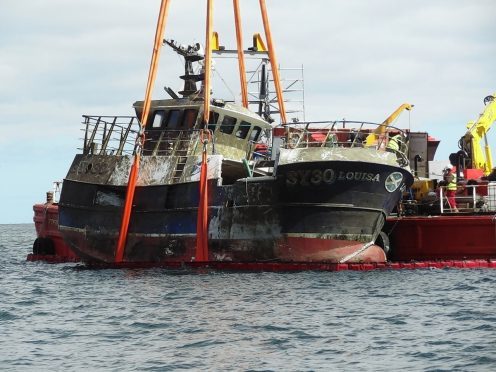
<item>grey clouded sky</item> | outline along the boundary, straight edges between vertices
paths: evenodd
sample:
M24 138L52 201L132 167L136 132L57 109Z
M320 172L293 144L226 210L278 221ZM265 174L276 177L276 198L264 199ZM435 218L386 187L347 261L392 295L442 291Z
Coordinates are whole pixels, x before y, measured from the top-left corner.
M496 38L494 34L495 1L491 0L311 0L266 0L279 61L283 67L305 66L306 118L312 120L350 119L380 122L403 102L416 104L409 121L412 129L428 131L442 141L437 158L446 158L450 152L456 151L458 138L463 134L466 122L474 119L483 110L483 97L496 92ZM131 115L131 103L143 97L160 0L1 0L0 17L0 190L2 197L0 223L29 222L32 217L32 204L43 199L53 180L63 178L79 145L81 114ZM194 41L203 42L205 0L172 0L165 36L187 43ZM183 69L180 60L164 47L154 98L165 97L162 88L166 84L176 89L181 85L175 77ZM234 47L234 39L231 0L215 0L215 29L220 32L222 45ZM257 0L241 0L246 45L254 32L263 32ZM225 63L218 62L218 73L235 76L223 70ZM226 78L234 91L238 89L236 80ZM398 124L409 125L406 113Z

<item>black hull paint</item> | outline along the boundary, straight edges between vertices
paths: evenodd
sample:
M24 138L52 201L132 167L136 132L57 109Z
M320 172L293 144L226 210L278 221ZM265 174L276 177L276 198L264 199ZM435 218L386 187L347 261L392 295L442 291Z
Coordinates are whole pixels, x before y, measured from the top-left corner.
M240 180L231 185L218 186L218 180L209 180L209 243L210 260L219 261L336 261L364 244L375 240L384 223L385 216L390 213L401 197L401 187L412 185L413 179L409 173L401 168L373 163L338 161L298 163L278 167L278 178L269 177ZM180 184L137 187L124 260L132 262L194 261L198 194L198 182ZM59 205L59 226L66 242L85 260L113 262L126 187L65 180ZM387 192L384 182L392 172L402 172L405 181L393 192Z

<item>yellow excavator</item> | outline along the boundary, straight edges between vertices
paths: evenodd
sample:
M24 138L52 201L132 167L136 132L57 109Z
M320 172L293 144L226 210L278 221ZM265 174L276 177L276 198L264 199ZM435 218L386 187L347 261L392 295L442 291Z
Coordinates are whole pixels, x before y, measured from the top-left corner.
M483 171L484 175L488 175L491 171L493 167L492 156L487 138L487 134L493 124L496 120L496 93L484 98L485 109L484 110L476 121L472 121L467 124L467 131L463 137L459 140L459 147L465 155L464 164L464 169L477 169ZM453 160L452 157L456 157L457 154L451 154L450 161ZM482 140L484 140L484 150L482 144Z

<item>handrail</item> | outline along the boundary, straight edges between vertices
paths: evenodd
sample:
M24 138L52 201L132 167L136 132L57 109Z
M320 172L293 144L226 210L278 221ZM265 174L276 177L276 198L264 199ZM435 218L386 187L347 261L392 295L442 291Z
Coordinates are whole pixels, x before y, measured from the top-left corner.
M460 212L470 213L491 212L496 212L496 182L491 182L487 184L469 185L464 185L464 190L459 190L455 196L456 209ZM441 186L439 189L439 197L438 201L439 205L440 214L449 213L455 213L454 208L451 207L446 196L446 186ZM463 194L459 193L459 191L465 192Z
M84 154L101 155L132 155L135 149L136 139L139 133L139 124L136 117L128 116L91 116L85 115L84 118L82 131L84 131L83 148L79 148ZM150 129L144 143L144 155L167 156L172 156L177 155L178 151L184 152L186 149L189 157L193 151L189 148L189 144L198 142L198 137L199 129L190 129L186 130L176 129ZM159 137L150 135L154 133L160 133ZM170 146L166 147L168 143Z
M134 150L134 146L138 132L138 123L136 117L126 116L94 116L84 115L83 128L84 133L83 146L82 150L84 154L97 154L101 155L110 154L120 155L125 154L132 154ZM133 138L129 138L131 133ZM100 145L100 149L96 148Z
M286 131L287 143L293 137L299 136L298 143L290 143L291 148L301 145L305 147L318 144L324 147L326 141L334 135L338 140L334 142L340 145L348 145L345 147L362 147L366 146L366 138L371 132L374 126L379 126L380 124L365 122L335 121L329 122L311 122L287 124ZM405 132L399 128L391 127L393 129L385 133L387 135L390 133L396 134ZM379 143L374 146L367 147L375 147L380 148ZM350 124L350 128L345 126ZM407 144L403 144L403 148ZM342 126L338 124L343 124Z

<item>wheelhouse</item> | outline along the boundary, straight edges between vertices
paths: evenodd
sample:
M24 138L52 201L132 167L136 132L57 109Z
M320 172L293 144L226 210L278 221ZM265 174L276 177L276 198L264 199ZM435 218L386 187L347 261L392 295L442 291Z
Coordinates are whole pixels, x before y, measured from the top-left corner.
M172 155L174 151L183 141L187 142L192 140L199 130L203 128L203 103L199 101L193 101L189 99L172 100L165 100L153 101L145 130L145 143L143 151L144 156L161 155ZM245 108L228 103L214 101L210 113L207 128L212 135L215 146L215 153L222 155L227 159L235 160L250 159L256 144L261 138L264 132L271 129L270 125L258 116ZM137 116L141 117L143 102L139 101L134 104ZM198 153L202 150L197 148L187 152L191 155Z

